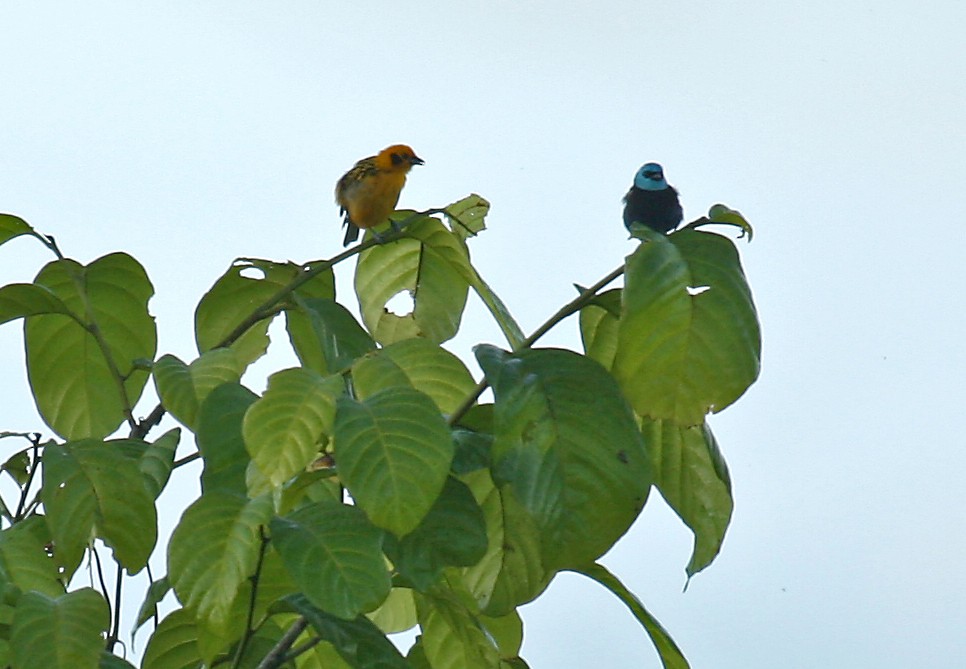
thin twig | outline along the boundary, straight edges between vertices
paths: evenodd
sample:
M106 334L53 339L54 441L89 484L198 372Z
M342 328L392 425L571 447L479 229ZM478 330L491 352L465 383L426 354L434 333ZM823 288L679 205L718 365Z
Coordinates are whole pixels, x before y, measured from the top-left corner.
M558 323L578 311L596 296L597 292L624 273L625 267L622 265L583 291L574 299L562 307L517 346L512 349L515 353L530 347ZM449 417L448 422L450 426L456 425L477 401L489 385L488 380L484 377L465 400Z
M111 633L107 640L107 651L112 653L114 645L119 641L119 636L121 620L122 587L123 581L123 567L118 563L117 567L115 591L114 606L114 619Z
M28 438L32 445L32 460L28 474L28 478L21 492L21 496L18 505L13 521L14 522L22 520L28 494L40 462L39 447L40 433L32 433Z
M236 669L240 666L246 649L254 631L253 626L254 617L257 595L258 583L269 539L265 534L264 527L259 525L259 531L261 543L258 557L254 574L250 577L251 585L251 591L245 629L243 636L237 648L232 665L232 669Z
M285 655L308 625L306 617L300 616L285 633L272 649L261 661L255 669L274 669L282 664Z

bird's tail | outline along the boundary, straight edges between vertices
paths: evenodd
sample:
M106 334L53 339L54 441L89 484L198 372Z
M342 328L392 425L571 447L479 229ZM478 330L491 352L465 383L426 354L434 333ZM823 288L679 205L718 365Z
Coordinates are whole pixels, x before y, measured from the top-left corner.
M360 230L359 228L346 218L345 223L346 231L343 243L344 247L348 246L353 243L358 239Z

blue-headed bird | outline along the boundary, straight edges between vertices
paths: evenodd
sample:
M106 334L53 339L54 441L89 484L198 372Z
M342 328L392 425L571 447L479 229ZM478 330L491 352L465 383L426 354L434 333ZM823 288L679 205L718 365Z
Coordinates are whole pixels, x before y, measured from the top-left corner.
M625 204L623 216L625 226L630 231L632 223L638 222L656 231L666 234L676 228L682 220L683 214L677 191L665 181L662 165L650 162L642 166L635 176L633 184L623 200Z

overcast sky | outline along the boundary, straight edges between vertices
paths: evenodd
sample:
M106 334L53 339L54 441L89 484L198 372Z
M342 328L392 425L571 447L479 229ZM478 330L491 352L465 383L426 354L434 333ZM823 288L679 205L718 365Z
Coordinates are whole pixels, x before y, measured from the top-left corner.
M882 0L627 2L110 2L63 2L0 3L0 211L15 213L56 238L65 254L85 263L119 249L142 261L157 291L150 306L159 324L159 352L192 357L191 319L197 300L237 255L300 261L332 256L342 245L332 187L354 161L393 143L409 143L427 163L413 172L399 206L437 208L475 191L493 202L487 230L473 245L475 264L529 332L573 295L572 283L589 284L615 267L633 248L621 224L621 198L640 164L657 159L681 194L687 218L698 217L717 201L741 210L756 228L755 240L739 246L762 320L764 349L762 378L736 405L709 420L731 469L737 509L721 556L682 593L692 536L655 494L637 525L604 560L669 630L695 668L952 667L966 655L966 577L959 561L966 552L966 450L960 427L966 385L963 196L966 179L966 4L959 0L917 3ZM525 657L533 668L660 666L646 636L628 612L601 588L574 576L558 578L538 603L525 608ZM19 325L0 326L0 430L43 430L28 395ZM25 237L0 247L0 282L29 281L51 256ZM474 342L503 343L481 306L473 301L451 349L469 362ZM259 389L265 374L292 363L279 331L272 352L248 381ZM189 482L163 499L169 528L193 491ZM544 343L578 348L576 322L566 322ZM338 289L351 302L350 274L342 271Z

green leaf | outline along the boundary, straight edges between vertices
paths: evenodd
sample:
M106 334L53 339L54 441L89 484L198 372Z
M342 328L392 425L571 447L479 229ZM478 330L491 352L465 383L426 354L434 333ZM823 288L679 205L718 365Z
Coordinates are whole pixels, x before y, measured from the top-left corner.
M598 295L585 307L580 310L580 331L584 349L587 356L597 361L607 369L612 369L617 348L618 334L621 311L621 289L612 289Z
M0 324L23 317L46 314L59 314L74 317L68 306L50 290L43 286L32 284L11 284L0 288Z
M153 443L142 448L138 463L150 495L155 499L160 495L167 483L174 465L174 459L180 439L181 432L180 428L173 428L165 433Z
M85 321L86 329L68 316L58 313L30 316L25 320L25 337L29 378L39 412L50 427L64 439L102 438L115 430L125 418L127 409L137 403L149 374L136 366L136 361L155 357L157 338L155 324L146 307L154 289L140 264L127 254L115 253L102 257L85 267L71 260L57 260L45 266L35 280L37 285L45 287ZM99 332L99 340L91 332Z
M484 613L497 617L509 614L518 606L533 600L546 588L555 573L543 568L540 550L540 534L532 517L517 501L509 488L498 489L492 481L489 470L479 470L463 477L484 513L487 528L488 546L484 557L475 565L464 570L464 582Z
M468 284L465 278L465 253L456 238L438 220L426 217L415 221L407 227L407 237L388 244L370 247L360 254L355 276L355 287L360 303L363 320L374 339L384 345L414 337L424 337L435 343L441 343L452 338L457 332L467 298ZM415 306L411 313L401 316L389 312L386 307L390 299L401 293L410 293ZM405 216L408 212L397 212L397 216Z
M30 479L30 472L32 465L30 454L31 449L25 449L11 455L0 467L0 471L7 472L22 488ZM1 508L6 509L1 499L0 501Z
M360 509L335 502L321 502L300 508L284 517L272 519L271 527L273 544L281 556L289 573L306 597L322 610L347 620L374 609L385 600L390 590L390 580L381 551L381 532L370 523Z
M209 393L215 388L224 383L239 381L244 370L244 366L233 349L223 349L208 350L189 365L172 355L162 356L154 365L154 378L157 391L162 403L167 411L189 429L194 429L199 408Z
M518 612L514 610L509 614L498 617L480 616L479 621L496 643L502 659L513 659L519 655L523 641L523 622Z
M414 627L417 623L415 604L412 590L404 587L393 587L387 599L375 610L367 614L367 618L371 621L385 634L392 634L406 631Z
M151 636L146 648L142 664L143 669L197 669L202 660L198 644L198 635L197 624L187 609L176 609L163 619Z
M417 610L422 631L421 643L426 657L433 669L491 669L499 665L499 651L472 614L452 598L416 594Z
M722 235L685 229L668 236L653 234L627 259L622 313L613 372L637 414L656 419L669 419L681 425L700 425L708 411L718 412L738 399L759 375L760 333L754 305L733 243Z
M720 550L733 510L730 476L715 439L707 425L686 428L659 421L644 421L643 431L654 468L657 487L667 502L694 533L695 540L693 553L686 570L689 577L703 569L712 562Z
M170 582L166 576L155 581L151 582L148 588L143 601L139 609L134 627L132 631L132 644L134 636L139 628L150 619L158 615L157 605L162 601L171 589Z
M106 601L92 588L83 589L53 598L39 592L26 592L18 603L10 635L14 664L19 669L76 669L80 667L94 667L98 665L103 645L102 633L107 631L110 620L110 614Z
M269 377L267 391L246 412L242 427L246 447L255 464L274 486L280 485L310 464L320 449L320 442L332 433L335 410L335 399L344 389L343 381L337 376L325 378L310 369L294 368L278 372Z
M731 209L725 205L721 204L715 204L710 209L708 215L708 223L727 224L740 228L742 232L739 237L747 236L750 243L753 237L753 229L751 225L743 215L739 211Z
M397 542L392 535L387 535L384 547L388 556L401 576L418 590L425 591L436 582L443 568L449 566L471 566L480 561L486 552L488 544L484 514L468 487L457 479L449 478L441 494L430 511L415 530Z
M259 527L267 525L272 514L272 502L268 496L251 499L220 493L212 493L204 495L188 507L174 531L168 549L168 576L181 602L197 613L198 617L218 626L224 622L238 590L254 572L262 543Z
M154 500L137 462L124 452L123 442L103 442L96 440L83 440L60 445L51 444L44 449L42 499L48 514L46 518L57 548L55 557L70 575L77 567L93 532L114 550L115 558L133 575L145 566L157 540L157 517Z
M484 198L476 194L472 194L446 207L444 212L448 219L451 230L461 239L477 235L485 229L485 218L490 208L490 203Z
M648 633L658 652L665 669L689 669L689 664L677 646L666 631L654 617L648 612L640 601L612 574L600 564L594 564L576 571L598 582L617 596L631 611L635 617Z
M98 667L98 669L135 669L134 665L123 659L104 650L102 650Z
M401 537L413 530L431 508L442 491L454 454L454 448L449 429L432 400L427 395L411 388L399 387L380 391L360 403L346 396L339 398L335 423L336 445L336 459L341 478L359 507L364 510L374 524L388 530Z
M196 440L205 465L200 481L205 494L217 491L243 495L247 495L246 472L250 459L242 434L243 418L249 407L257 400L257 396L246 388L236 383L228 383L214 389L203 402L198 413Z
M33 516L7 529L0 532L0 574L4 580L14 585L22 592L37 591L57 598L64 592L56 562L47 554L46 547L52 542L50 533L43 516Z
M323 374L339 371L375 348L373 340L346 308L330 299L316 299L298 300L298 309L289 310L286 314L287 327L292 344L302 365Z
M637 422L611 376L598 363L570 351L549 349L530 350L511 355L490 346L477 346L476 355L493 388L495 397L495 439L492 452L494 480L500 488L508 487L518 502L531 514L540 530L544 566L550 570L583 565L602 555L626 532L644 506L651 483L651 470Z
M33 233L33 228L26 221L21 218L11 214L0 214L0 245L18 236Z
M396 647L380 632L378 628L364 617L358 617L352 620L343 620L317 608L302 593L285 597L284 603L304 617L320 637L334 646L342 658L354 669L410 669L406 661L400 654Z
M448 414L454 412L474 389L476 384L467 368L456 356L431 342L423 339L407 339L381 349L359 360L352 368L353 386L359 399L363 399L389 387L411 387L421 391L432 398L441 412Z

